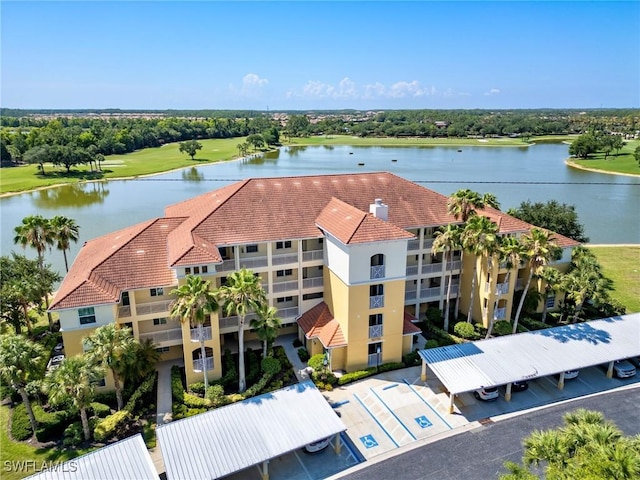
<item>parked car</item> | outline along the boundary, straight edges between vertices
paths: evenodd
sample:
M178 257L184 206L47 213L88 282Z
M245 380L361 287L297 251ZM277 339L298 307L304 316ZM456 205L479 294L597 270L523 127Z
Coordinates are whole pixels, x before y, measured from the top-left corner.
M577 378L579 374L579 370L571 370L569 371L565 371L564 374L564 378L565 380L569 380Z
M514 382L513 381L511 391L514 392L518 392L527 390L529 385L529 382L525 380L526 381L522 381Z
M50 359L47 365L47 370L54 370L59 367L60 363L61 364L65 357L65 355L61 354L60 355L56 355L51 358Z
M629 361L625 360L619 360L614 362L614 368L613 366L614 375L618 378L627 378L635 376L636 372L635 368Z
M54 353L59 354L64 350L64 346L63 343L59 343L53 348Z
M484 387L480 389L475 391L474 390L474 395L478 400L487 401L497 400L499 397L498 387Z
M322 439L304 446L304 451L308 453L316 453L321 451L328 447L330 442L330 437L329 437Z

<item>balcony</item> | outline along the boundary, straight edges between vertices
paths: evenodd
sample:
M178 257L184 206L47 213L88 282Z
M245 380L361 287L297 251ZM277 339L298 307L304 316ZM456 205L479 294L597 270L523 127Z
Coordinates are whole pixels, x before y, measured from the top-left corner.
M379 308L385 307L384 306L384 295L376 295L370 297L370 309Z
M415 251L420 249L420 242L418 239L408 240L408 245L407 247L408 251Z
M172 300L165 300L165 301L142 303L136 305L135 309L138 316L145 315L161 313L166 313L170 311Z
M228 317L220 317L219 322L220 329L229 328L239 328L239 316L230 316ZM249 313L245 318L245 329L249 328L250 322L253 319L257 318L257 315L254 313Z
M295 254L272 255L272 265L298 264L298 255L294 253Z
M383 265L380 265L376 266L371 266L370 269L370 279L378 279L385 278L385 266Z
M218 272L231 271L235 271L236 269L235 259L228 259L223 261L222 265L217 265L216 268Z
M523 278L518 278L516 281L516 290L520 290L524 289L525 281Z
M266 256L262 256L260 257L248 257L240 259L240 267L243 268L252 269L256 268L265 267L268 265L268 260Z
M139 335L141 342L142 340L151 339L155 345L156 344L160 345L164 343L171 342L182 343L182 328L175 328L166 330L152 332L142 333Z
M427 264L422 266L422 270L421 273L424 274L437 273L441 273L442 271L443 264L441 263L433 263L431 264Z
M118 307L118 318L123 318L130 317L132 313L131 312L131 306L129 305L125 305L127 306L122 306Z
M423 242L423 248L426 249L431 249L433 244L434 240L433 238L429 239L424 239Z
M437 287L421 288L420 291L420 299L439 298L441 295L441 288L442 287L438 286Z
M211 326L206 326L201 329L203 337L202 340L207 341L212 339L212 330ZM197 327L191 329L190 332L191 342L200 342L199 334L201 330Z
M459 260L455 261L446 263L445 269L448 271L453 271L460 270L461 268L461 261Z
M324 257L323 256L323 250L311 250L309 251L304 251L303 254L303 262L318 261L322 261Z
M494 294L499 296L507 294L509 290L509 284L507 283L500 283L495 286L497 287L496 288ZM486 281L485 286L485 292L487 295L490 291L490 283Z
M381 353L375 353L373 354L369 354L368 357L368 367L378 367L380 364L381 359L382 355Z
M314 277L303 279L303 288L313 288L322 287L323 285L323 277L321 276L317 276L319 277Z
M415 300L417 297L417 292L414 290L410 291L405 291L405 301Z
M498 308L494 310L494 313L493 317L494 321L506 320L506 308L502 307L504 308Z
M278 309L277 316L283 320L294 319L299 315L299 310L298 306L293 306L295 307L288 307L280 309ZM289 323L287 322L282 322L285 323Z
M203 370L203 366L205 367L207 371L208 371L212 370L214 366L213 357L206 357L204 360L200 358L193 361L193 371L196 372L202 372Z
M369 326L369 338L373 338L382 337L383 335L383 328L382 324L377 325Z
M273 283L272 285L273 293L279 293L293 290L297 291L298 289L298 281L289 281L285 282L281 282Z
M414 276L418 274L418 265L408 265L406 268L406 275L409 276Z

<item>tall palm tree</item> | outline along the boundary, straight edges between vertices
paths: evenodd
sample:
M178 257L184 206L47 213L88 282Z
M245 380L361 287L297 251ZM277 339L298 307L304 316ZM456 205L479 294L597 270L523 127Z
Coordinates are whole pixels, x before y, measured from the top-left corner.
M277 308L266 304L264 304L259 306L256 318L251 320L250 327L255 330L257 335L263 342L263 358L266 358L271 345L277 336L280 327L282 323L281 319L277 315Z
M37 253L38 265L41 271L44 269L44 251L54 243L54 235L49 220L39 215L32 215L23 218L21 225L14 228L14 243L21 245L25 250L27 246L34 248ZM47 309L47 315L50 328L53 328L53 320L49 308L49 292L43 292L43 295Z
M480 198L482 198L482 202L484 206L488 206L493 208L497 210L500 210L500 204L497 198L494 194L490 193L486 193Z
M462 230L459 225L450 224L437 231L432 247L432 251L437 252L443 252L445 264L445 268L448 273L448 278L446 296L444 318L444 328L447 332L449 328L450 305L450 301L452 277L452 268L447 268L447 262L453 260L453 251L461 248L461 238Z
M476 209L484 208L485 204L480 194L469 189L460 189L448 197L447 206L448 213L454 216L454 218L459 219L465 222L472 216L476 214Z
M65 268L68 273L69 270L68 265L67 252L70 248L70 242L78 243L79 237L79 228L74 219L58 215L57 215L50 220L50 225L57 249L62 251L64 256Z
M161 356L157 350L157 346L150 337L139 341L134 341L133 346L133 354L124 356L127 361L123 364L122 373L125 383L130 381L136 384L143 380L154 371L157 364L160 360Z
M210 317L210 314L216 312L219 307L215 293L210 288L210 281L205 281L199 276L191 275L187 275L185 279L185 283L172 291L171 294L176 297L171 306L171 316L179 319L181 323L189 323L192 328L197 328L203 365L202 367L204 376L205 396L208 389L208 383L206 363L206 354L204 332L204 325Z
M132 345L134 341L130 328L120 328L112 323L97 328L92 334L83 340L90 349L88 353L89 358L94 364L99 365L111 371L113 378L118 410L122 409L124 404L122 393L123 388L122 379L122 372L129 360L124 356L129 356L133 354L133 350Z
M469 253L475 255L472 277L471 291L470 300L467 317L467 322L471 323L472 312L475 293L477 286L476 275L477 277L477 267L483 256L492 257L495 246L497 230L497 225L486 217L473 215L468 221L462 233L461 239L464 250Z
M534 227L529 233L523 235L521 240L525 251L523 257L527 259L529 271L529 275L514 318L513 333L516 333L519 319L525 299L527 293L529 289L533 275L538 273L540 269L546 265L551 261L560 257L561 250L557 245L551 232Z
M42 377L44 369L44 356L45 352L41 346L21 335L6 334L0 336L0 378L18 392L21 397L29 418L34 438L36 437L37 423L26 389L29 383Z
M45 378L43 385L44 392L48 394L49 401L54 404L71 400L72 405L79 410L85 440L90 441L91 433L88 420L87 409L94 398L94 382L105 373L100 367L85 356L66 357L58 368L48 373Z
M545 291L543 309L541 321L545 324L548 311L547 302L547 298L550 293L561 291L564 282L563 278L564 276L561 272L554 268L548 267L543 267L539 273L539 278L545 283Z
M250 270L244 268L239 271L234 272L228 276L226 284L219 289L220 298L223 310L227 316L238 315L238 327L239 365L239 392L244 392L246 388L244 354L244 331L246 315L252 311L257 311L261 305L266 303L266 295L263 288L261 287L259 278Z

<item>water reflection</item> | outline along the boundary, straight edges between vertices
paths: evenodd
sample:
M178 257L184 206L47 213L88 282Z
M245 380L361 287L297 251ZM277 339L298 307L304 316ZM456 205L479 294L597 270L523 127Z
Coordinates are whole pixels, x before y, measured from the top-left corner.
M87 183L79 183L71 184L61 187L46 189L37 191L34 197L34 203L38 208L47 209L57 209L63 207L81 207L90 205L103 203L105 199L110 193L107 182L91 182Z
M182 180L193 182L199 182L204 180L204 174L199 171L196 167L190 167L192 168L181 170Z

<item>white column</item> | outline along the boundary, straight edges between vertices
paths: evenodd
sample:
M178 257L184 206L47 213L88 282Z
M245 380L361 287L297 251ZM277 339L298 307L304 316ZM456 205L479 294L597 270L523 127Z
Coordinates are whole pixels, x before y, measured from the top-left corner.
M455 394L451 393L450 394L450 399L448 411L449 414L453 414L454 413L455 401Z
M426 364L425 360L422 360L421 369L421 381L426 382L427 379Z
M565 381L565 372L561 372L559 376L558 384L557 386L558 390L563 390Z
M512 392L511 393L512 387L512 383L508 383L506 386L505 399L506 401L510 401Z

